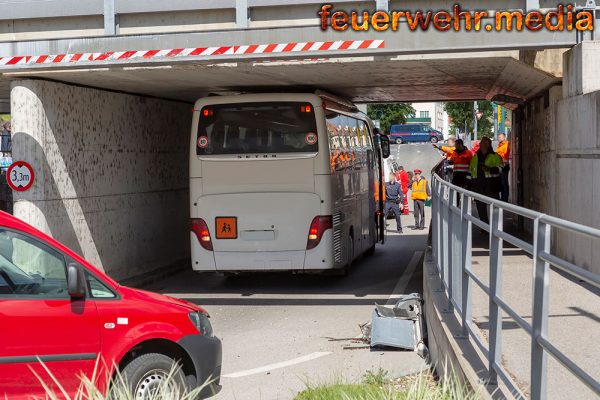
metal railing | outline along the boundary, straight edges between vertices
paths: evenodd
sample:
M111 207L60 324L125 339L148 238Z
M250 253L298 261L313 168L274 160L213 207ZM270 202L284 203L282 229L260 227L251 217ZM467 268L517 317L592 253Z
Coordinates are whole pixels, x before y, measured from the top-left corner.
M551 248L552 228L593 238L600 239L600 230L553 217L487 197L461 188L444 181L434 169L432 173L432 225L433 259L442 283L440 289L446 293L448 299L447 312L458 311L462 328L461 337L472 338L487 360L488 384L496 386L499 377L517 398L525 398L524 394L511 380L501 361L502 312L506 314L531 337L531 358L530 397L535 400L547 398L547 355L549 354L567 370L600 396L600 383L554 346L548 336L548 322L549 270L551 266L563 272L570 277L575 277L600 289L600 275L586 270L553 254ZM533 256L533 295L532 320L531 325L505 302L502 291L503 240ZM489 232L489 287L471 269L473 225ZM489 299L489 340L487 345L473 326L471 313L472 299L471 281L480 287ZM533 220L533 243L529 243L504 231L503 222L505 211ZM489 208L490 222L486 223L472 213L472 200L484 202Z
M119 30L119 16L130 14L145 14L175 12L218 10L235 10L235 21L236 28L245 29L249 27L250 10L260 8L311 5L319 5L326 2L322 0L297 0L293 3L288 0L174 0L167 1L157 0L11 0L0 0L0 21L49 18L80 17L103 16L104 22L104 34L108 36L117 35ZM541 10L540 0L523 0L515 9L526 10ZM390 10L390 0L368 0L377 10ZM578 42L585 38L594 40L594 31L588 33L577 32ZM356 4L355 0L330 0L325 3L336 4ZM586 0L586 4L579 9L591 10L595 9L595 0ZM503 9L503 2L498 1L499 9ZM494 12L493 8L487 12ZM419 4L415 1L412 5Z

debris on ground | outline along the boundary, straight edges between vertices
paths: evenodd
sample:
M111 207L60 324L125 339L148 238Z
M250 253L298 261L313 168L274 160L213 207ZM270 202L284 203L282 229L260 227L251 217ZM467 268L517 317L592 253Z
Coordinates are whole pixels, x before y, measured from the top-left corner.
M428 355L428 350L424 343L424 334L423 301L421 295L416 293L400 296L393 306L376 304L372 314L372 318L371 323L360 325L360 327L364 340L369 341L371 347L392 347L415 351L422 357L426 359Z

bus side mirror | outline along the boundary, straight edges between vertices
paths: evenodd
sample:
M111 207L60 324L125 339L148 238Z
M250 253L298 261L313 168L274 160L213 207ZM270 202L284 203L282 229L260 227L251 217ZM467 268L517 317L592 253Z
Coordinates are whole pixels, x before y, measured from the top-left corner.
M386 159L390 156L391 152L390 151L390 144L389 137L386 135L381 135L380 138L380 143L382 155L383 158Z
M73 263L68 265L67 274L67 288L69 296L73 299L80 299L85 297L85 279L83 270Z

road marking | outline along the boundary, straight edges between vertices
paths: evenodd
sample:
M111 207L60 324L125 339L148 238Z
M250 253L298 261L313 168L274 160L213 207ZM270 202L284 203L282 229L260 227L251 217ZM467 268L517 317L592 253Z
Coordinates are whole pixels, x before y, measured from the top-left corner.
M331 352L315 352L310 354L290 360L277 363L271 364L256 368L237 372L229 374L222 375L222 378L237 378L271 371L277 369L279 369L309 361L331 354Z
M423 251L416 251L413 255L407 267L399 279L390 296L386 304L386 305L390 305L395 303L394 299L398 298L402 295L407 293L403 293L408 285L413 276L417 266L422 256Z

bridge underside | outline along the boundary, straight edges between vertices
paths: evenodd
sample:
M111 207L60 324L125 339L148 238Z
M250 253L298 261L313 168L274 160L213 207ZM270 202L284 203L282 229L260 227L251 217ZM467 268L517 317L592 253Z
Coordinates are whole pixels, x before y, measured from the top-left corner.
M356 102L435 101L490 99L497 94L505 94L525 99L531 98L554 84L560 82L560 78L520 62L518 50L501 52L426 55L422 56L375 56L294 61L252 61L210 64L203 62L190 62L156 66L114 66L79 70L73 69L26 70L4 74L3 97L8 95L9 80L29 77L46 79L105 89L191 102L205 95L256 91L310 90L322 88L352 99Z
M104 37L43 40L27 42L0 43L0 98L8 98L8 80L26 77L36 77L100 88L186 101L190 102L209 93L316 88L323 88L351 98L357 102L457 100L487 99L498 93L528 99L557 82L563 68L539 68L535 55L551 51L554 61L560 59L561 49L574 45L575 35L571 32L526 32L508 31L488 33L456 31L441 32L429 29L426 34L410 30L403 24L397 32L348 32L322 31L317 25L274 28Z

